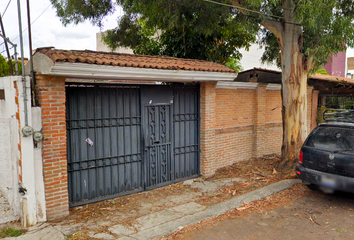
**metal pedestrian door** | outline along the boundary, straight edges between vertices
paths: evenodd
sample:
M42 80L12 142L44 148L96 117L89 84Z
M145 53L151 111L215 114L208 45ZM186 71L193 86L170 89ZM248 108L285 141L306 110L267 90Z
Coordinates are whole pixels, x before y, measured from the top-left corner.
M148 188L159 186L171 181L171 169L172 165L171 163L172 155L171 131L172 127L171 104L163 104L159 105L150 105L144 107L144 124L145 140L145 162L144 162L146 174L145 179L145 187Z

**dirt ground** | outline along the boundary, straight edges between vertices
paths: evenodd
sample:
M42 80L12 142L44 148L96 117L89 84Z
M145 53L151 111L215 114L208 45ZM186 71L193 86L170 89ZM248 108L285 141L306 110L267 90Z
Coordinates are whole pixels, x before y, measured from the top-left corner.
M131 226L136 218L166 209L177 204L173 199L184 194L193 195L192 201L205 206L209 206L226 200L239 195L258 189L286 178L291 178L296 177L295 174L285 175L275 170L280 161L280 157L276 155L270 155L264 157L236 163L232 165L218 170L215 175L207 179L197 179L197 181L210 181L228 178L241 178L247 180L244 182L236 182L231 186L223 187L212 194L206 194L196 189L189 186L184 186L182 182L159 188L153 190L125 196L69 209L71 215L56 222L61 225L62 221L73 225L80 223L94 224L98 222L109 221L111 226L117 224ZM171 204L160 200L171 198ZM294 171L289 169L289 172Z
M192 201L205 206L209 206L260 188L265 186L287 178L296 178L294 169L291 167L280 172L276 170L281 158L276 155L270 155L264 157L236 163L232 165L218 170L213 177L205 179L200 178L195 180L201 182L218 180L228 178L241 178L245 180L244 182L234 182L233 185L222 187L211 194L207 194L195 188L183 185L183 182L173 184L152 190L85 205L70 209L70 215L66 218L51 222L53 225L68 225L73 227L77 225L83 226L80 230L80 236L76 234L75 239L90 239L85 232L93 231L92 226L96 226L97 231L107 230L112 225L119 224L133 226L134 220L142 216L163 210L184 203L177 200L182 196L187 196L187 201ZM263 201L259 201L250 205L244 207L244 211L236 210L237 216L248 211L248 208L253 209L260 207L264 207L269 199L268 198ZM271 198L282 198L286 195L296 197L299 191L301 192L301 187L297 186L288 191L270 197ZM231 212L218 218L221 219L224 217L234 216L234 212ZM168 239L178 239L178 233L167 238Z
M215 218L209 219L204 220L197 224L191 225L175 232L167 236L157 239L160 240L184 240L189 239L186 235L187 232L199 229L205 226L215 226L217 222L226 220L228 219L243 218L251 213L258 212L262 214L266 214L271 211L275 209L280 208L289 204L301 198L307 191L311 191L307 187L302 184L295 184L294 186L288 189L278 193L270 196L264 199L250 203L242 207L235 209Z
M82 222L109 215L120 215L129 214L132 212L140 212L142 204L152 204L149 213L160 211L170 206L162 205L153 205L163 199L172 195L179 195L188 192L192 192L196 193L194 201L205 206L209 206L243 194L276 182L286 178L296 178L295 173L291 175L285 175L275 170L280 160L279 155L270 155L261 158L253 159L246 161L238 162L230 166L220 169L211 177L207 179L201 179L198 181L208 181L234 177L246 179L246 182L235 182L233 186L224 187L214 194L208 195L200 192L196 189L183 185L183 182L177 183L149 191L139 193L116 198L73 208L70 211L70 215L65 219L73 223L77 222ZM137 216L125 219L125 221L119 223L129 225Z

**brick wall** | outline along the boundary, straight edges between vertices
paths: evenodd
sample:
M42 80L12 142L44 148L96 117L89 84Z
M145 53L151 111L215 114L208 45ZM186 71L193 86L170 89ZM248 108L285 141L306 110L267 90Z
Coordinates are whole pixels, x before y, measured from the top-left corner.
M209 176L214 173L215 169L218 165L215 161L216 151L216 138L215 134L216 120L216 82L206 82L201 84L200 89L200 115L203 116L200 120L200 159L204 159L200 163L200 170L204 175Z
M37 75L37 83L36 87L38 104L42 107L43 135L43 164L47 218L49 220L57 219L69 215L69 210L67 172L66 127L65 104L65 78L53 77L49 77Z
M318 102L319 92L318 90L314 90L312 96L312 104L311 109L312 113L311 114L311 130L313 130L317 125L317 116Z
M267 90L267 84L259 83L255 89L233 89L217 88L210 83L201 83L201 133L200 137L201 145L201 153L200 157L201 167L201 174L204 176L209 176L215 173L216 169L233 164L235 162L274 153L281 154L282 134L282 115L281 90ZM309 132L313 124L313 117L316 112L317 106L317 97L312 87L308 87L308 126ZM211 118L215 115L215 121Z

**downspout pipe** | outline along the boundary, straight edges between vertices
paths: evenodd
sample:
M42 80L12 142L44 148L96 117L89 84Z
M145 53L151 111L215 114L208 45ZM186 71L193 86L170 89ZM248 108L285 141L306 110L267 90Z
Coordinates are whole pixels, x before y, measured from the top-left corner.
M20 0L17 0L18 10L19 31L20 39L20 49L21 53L22 75L23 88L24 104L24 108L25 122L25 126L28 126L28 117L27 100L27 94L26 87L27 89L25 76L24 57L24 51L22 29L21 9L20 4Z

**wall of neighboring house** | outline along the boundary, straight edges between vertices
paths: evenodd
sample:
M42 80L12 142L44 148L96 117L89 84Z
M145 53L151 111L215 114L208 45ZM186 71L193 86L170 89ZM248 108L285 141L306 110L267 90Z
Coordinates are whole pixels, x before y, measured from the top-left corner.
M28 113L28 126L36 125L35 130L40 131L41 129L40 122L36 121L40 118L40 108L31 108L31 98L29 85L30 81L27 77L26 81L27 86L26 90L27 94L27 101L24 101L23 86L24 81L18 76L14 77L5 77L0 79L0 89L4 90L5 98L0 100L0 141L1 145L0 150L0 223L3 223L15 220L21 220L24 226L29 226L46 220L45 213L43 176L40 143L35 149L32 136L26 137L22 134L21 130L25 125L25 115L24 106L27 105ZM23 189L22 194L19 193L19 189Z
M19 176L18 171L19 166L18 164L20 160L17 159L18 155L18 142L19 138L18 129L19 124L17 119L18 107L15 101L16 97L18 100L14 82L11 77L5 77L0 79L0 89L4 91L4 99L0 99L0 141L1 145L0 150L0 224L19 219L20 211L20 206L19 201L20 197L17 192Z
M281 94L280 89L280 85L259 83L244 83L240 82L228 83L222 83L220 82L216 85L211 83L202 83L201 94L201 171L202 175L207 176L214 174L217 169L223 167L230 165L238 161L247 160L254 157L260 157L264 155L281 153L282 135ZM313 87L308 87L308 116L307 120L308 132L316 126L318 91L313 91Z
M347 70L346 67L346 51L343 51L334 56L332 56L331 60L330 58L324 68L329 75L340 77L345 77L346 75Z
M112 52L104 42L102 40L102 32L98 32L100 33L96 33L96 51L111 52ZM112 51L115 52L120 53L124 53L133 54L133 50L129 48L120 48L115 51Z

